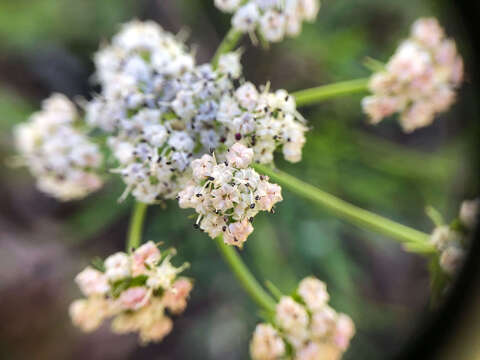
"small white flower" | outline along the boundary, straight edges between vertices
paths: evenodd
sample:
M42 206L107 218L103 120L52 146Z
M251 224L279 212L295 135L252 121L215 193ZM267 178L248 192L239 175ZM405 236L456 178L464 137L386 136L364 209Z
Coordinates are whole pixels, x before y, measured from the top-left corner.
M171 287L176 277L179 272L183 271L183 268L177 268L172 265L168 257L162 261L162 263L149 273L149 277L147 281L147 286L154 289L158 289L161 288L165 290Z
M181 131L175 131L171 136L168 142L168 143L172 148L176 150L188 152L192 152L195 145L193 140L192 139L188 134L188 133Z
M325 283L313 277L307 277L300 282L298 289L298 293L302 298L305 302L310 311L316 311L321 309L325 306L329 299L329 296L326 287Z
M104 295L110 290L110 286L106 277L103 273L89 266L86 268L75 277L75 281L84 295L86 296L97 295Z
M286 16L279 12L275 10L268 10L263 15L260 20L260 30L262 34L268 41L273 42L277 42L282 40L285 34L286 20Z
M480 201L477 199L473 200L467 200L463 201L461 205L459 217L462 224L466 226L469 230L473 230L477 224L479 212L480 205Z
M130 259L126 254L121 252L117 252L106 259L104 263L106 269L105 274L108 279L113 282L123 279L131 275L130 266Z
M133 287L126 290L122 292L118 300L122 309L127 310L137 310L147 305L151 295L147 288L142 286Z
M215 0L214 3L216 7L222 11L230 13L234 11L239 7L242 2L242 0Z
M466 253L463 249L455 245L451 245L446 248L441 254L440 259L440 264L443 270L450 275L454 275L458 270L463 263L465 259Z
M300 11L299 11L301 15L306 21L313 22L316 18L318 14L320 7L320 1L318 0L298 0L298 4Z
M421 18L416 21L412 26L412 37L417 40L428 46L433 48L439 45L444 37L445 36L444 31L436 19L432 18Z
M336 325L336 328L334 336L334 342L337 347L344 351L349 347L350 340L353 336L355 332L355 327L353 322L350 317L344 314L339 314Z
M313 338L317 340L321 340L326 337L330 334L333 333L336 328L337 314L333 309L328 306L324 306L324 307L314 312L312 315L310 330Z
M276 313L275 318L279 326L286 332L291 335L295 334L302 333L306 330L309 321L308 314L304 307L295 301L290 297L282 297L276 307Z
M95 330L100 326L104 319L110 315L110 310L111 306L108 301L101 297L89 297L91 298L77 300L72 303L69 308L69 313L74 325L79 327L86 332L91 332Z
M369 117L371 123L375 124L379 122L384 118L391 115L397 111L399 107L399 102L397 98L384 96L385 97L373 96L369 96L362 99L362 106L363 110Z
M250 354L253 360L275 360L283 357L286 351L286 347L284 342L278 333L271 325L267 324L258 324L255 329L252 339L250 343Z
M236 79L240 77L242 72L242 67L240 61L241 53L237 51L238 52L231 52L221 55L218 62L218 71L223 74L229 74L232 78Z
M455 231L451 230L449 226L443 225L445 226L440 226L436 227L430 237L430 241L439 251L443 251L452 241L456 241L457 237Z
M240 87L235 91L235 96L241 106L247 110L250 111L254 110L257 106L259 98L259 94L255 86L251 82L247 82Z
M230 245L233 245L238 247L242 247L244 242L246 241L248 236L253 232L253 227L249 220L245 219L241 221L229 224L228 228L224 235L224 242Z
M188 279L184 278L178 278L173 284L170 289L167 290L162 300L163 304L174 314L178 314L182 313L185 309L187 305L187 299L193 287L192 281Z
M239 143L235 143L228 151L226 155L226 158L229 164L234 167L240 169L248 167L251 163L253 159L253 154L254 156L253 150Z
M192 161L191 165L193 172L194 179L195 178L199 178L197 179L206 178L212 175L212 172L215 165L214 159L210 156L205 154L199 159Z
M133 252L132 257L132 275L136 276L143 273L147 271L147 267L154 267L161 258L161 253L157 246L151 241L149 241L138 248Z
M237 10L232 18L232 23L233 27L240 31L245 32L250 32L255 30L258 21L260 17L259 7L253 2L249 2L244 5Z
M309 343L298 351L294 359L297 360L336 360L341 358L342 354L340 350L333 345L328 343L323 343L311 342Z

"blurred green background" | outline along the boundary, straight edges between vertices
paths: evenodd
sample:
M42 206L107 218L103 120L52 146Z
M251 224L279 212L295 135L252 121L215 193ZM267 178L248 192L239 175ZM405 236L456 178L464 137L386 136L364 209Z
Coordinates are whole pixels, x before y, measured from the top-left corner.
M187 312L175 322L174 330L162 344L138 347L135 336L114 336L106 325L94 334L84 335L71 326L67 312L68 304L80 295L72 280L94 255L104 256L123 248L131 201L116 203L124 187L116 181L82 202L61 204L39 193L27 171L6 166L13 154L11 127L27 118L51 92L62 92L71 97L88 96L95 90L90 81L93 51L119 29L119 23L135 18L156 20L168 31L187 30L200 62L208 61L229 25L229 17L215 9L211 0L80 0L0 0L0 319L0 359L248 359L248 339L258 319L255 306L236 283L208 236L193 230L188 211L180 211L175 203L149 208L145 238L177 247L180 259L192 263L188 275L194 277L196 285ZM376 127L367 125L360 109L361 95L331 101L301 110L312 126L301 163L293 166L278 159L277 167L353 203L429 233L433 226L424 214L425 205L434 205L449 219L456 215L460 200L476 196L475 169L469 155L473 145L477 116L468 71L472 64L461 22L453 9L424 1L324 0L316 24L305 26L301 37L271 46L269 50L254 47L245 39L243 61L246 77L258 85L270 80L273 87L292 91L332 82L368 76L369 72L362 64L367 55L386 62L416 17L437 15L450 36L454 36L467 64L466 82L452 111L438 117L434 125L405 136L392 118ZM425 260L406 253L390 239L351 227L286 191L275 215L258 216L253 234L241 254L259 279L273 281L281 290L290 291L302 277L312 274L327 282L334 308L352 315L358 330L345 359L389 359L398 353L428 316L428 275Z

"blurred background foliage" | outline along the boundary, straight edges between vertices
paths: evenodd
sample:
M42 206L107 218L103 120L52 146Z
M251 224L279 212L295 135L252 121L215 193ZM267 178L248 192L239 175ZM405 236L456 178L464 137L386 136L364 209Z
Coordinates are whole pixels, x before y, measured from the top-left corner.
M81 0L0 0L0 14L0 268L0 355L1 359L248 359L248 339L258 319L254 305L235 281L209 238L193 229L189 211L179 210L173 201L149 209L145 237L178 248L179 260L189 260L196 285L187 313L176 321L173 333L161 344L138 348L135 336L113 336L106 327L91 335L82 334L71 326L67 314L68 303L80 295L71 279L94 255L104 256L123 248L131 201L116 203L124 187L117 179L85 201L61 204L35 191L34 181L26 170L7 167L13 154L11 128L40 106L40 101L53 92L62 92L73 98L89 97L95 89L89 80L93 70L92 55L101 43L117 31L120 23L134 18L153 19L170 31L189 31L188 43L193 46L200 61L208 61L229 25L229 17L217 11L210 0ZM273 87L292 91L321 84L368 76L369 72L363 65L366 55L385 62L407 32L412 21L420 16L438 16L457 43L466 60L467 81L453 110L439 117L433 125L407 136L392 118L375 127L367 125L360 109L361 95L331 101L301 110L311 125L302 163L293 165L278 160L277 167L356 204L429 233L433 226L424 214L425 205L434 205L449 219L455 215L461 199L476 196L475 170L469 155L476 132L474 94L467 78L471 55L455 10L423 1L346 0L324 1L316 24L306 25L300 37L264 49L252 47L247 39L243 43L245 76L258 85L270 81ZM275 215L258 216L253 234L241 254L259 279L269 279L285 292L291 291L302 277L313 274L327 282L334 307L353 316L358 332L345 359L386 359L394 357L428 315L428 276L425 260L406 253L390 239L351 227L287 192Z

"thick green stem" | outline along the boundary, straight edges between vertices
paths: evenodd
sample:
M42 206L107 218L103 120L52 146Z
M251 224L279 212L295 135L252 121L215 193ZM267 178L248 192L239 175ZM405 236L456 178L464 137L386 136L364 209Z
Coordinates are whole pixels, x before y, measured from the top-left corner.
M355 93L365 92L368 88L369 77L363 79L359 79L335 83L295 92L291 94L296 100L297 106L303 106L318 103L324 100L337 97L349 95Z
M233 50L242 37L243 33L233 28L231 28L222 41L217 50L212 60L212 65L215 69L217 67L220 56Z
M142 231L147 208L148 205L140 202L136 202L132 213L129 225L129 229L127 245L127 251L130 251L139 247L141 243Z
M353 205L285 173L256 163L253 167L258 171L269 176L274 181L296 194L305 198L324 208L340 218L356 225L392 238L403 244L407 250L424 254L431 254L435 253L435 248L429 242L429 235L425 233L403 225Z
M256 303L264 309L271 312L275 310L275 301L263 288L256 280L244 263L234 248L231 246L224 244L222 236L220 236L214 239L214 240L224 259L248 294L249 294Z

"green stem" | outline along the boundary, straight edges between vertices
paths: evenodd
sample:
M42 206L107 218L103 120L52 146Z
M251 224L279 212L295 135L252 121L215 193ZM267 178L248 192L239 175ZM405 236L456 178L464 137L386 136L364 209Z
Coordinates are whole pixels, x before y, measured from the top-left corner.
M340 218L350 222L357 226L388 236L405 245L406 249L417 253L426 254L431 254L435 253L435 248L429 242L429 235L425 233L403 225L353 205L300 180L283 172L267 167L263 165L255 164L254 168L258 171L267 175L273 180L296 194L316 203Z
M290 94L295 97L297 106L303 106L317 103L327 99L358 93L365 92L368 88L369 78L362 78L364 79L359 79L334 83L313 88L299 91Z
M233 28L231 28L222 41L219 46L212 60L212 65L215 69L217 67L220 56L233 50L242 37L243 33Z
M246 291L258 305L268 311L273 312L275 309L275 301L262 287L256 280L255 278L243 262L241 258L233 247L228 245L224 244L222 236L218 236L214 240L224 259Z
M147 204L139 202L136 202L132 213L129 225L129 229L127 245L127 251L130 251L139 247L141 243L142 231L144 221L147 208Z

